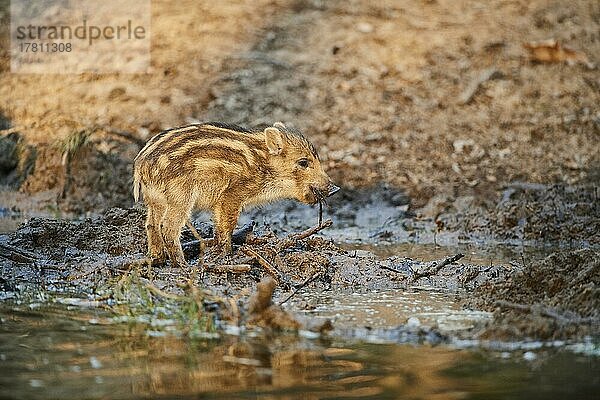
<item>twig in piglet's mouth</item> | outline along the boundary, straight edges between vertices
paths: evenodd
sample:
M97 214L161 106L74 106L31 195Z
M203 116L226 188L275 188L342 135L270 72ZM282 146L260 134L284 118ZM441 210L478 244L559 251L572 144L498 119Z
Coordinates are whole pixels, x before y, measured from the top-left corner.
M319 211L318 226L322 226L322 224L323 204L327 205L326 198L326 196L319 190L311 187L311 191L318 202L319 204Z
M322 218L323 206L323 202L321 201L319 201L319 212L318 225L321 226L322 224Z

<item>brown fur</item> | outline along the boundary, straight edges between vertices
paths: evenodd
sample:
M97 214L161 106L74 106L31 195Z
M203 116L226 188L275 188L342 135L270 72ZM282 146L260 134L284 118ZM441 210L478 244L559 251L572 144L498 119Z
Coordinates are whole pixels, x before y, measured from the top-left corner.
M252 132L240 127L219 123L208 123L185 126L164 131L150 139L134 160L134 195L136 202L142 193L148 209L146 226L149 256L156 262L165 261L167 254L173 265L186 265L179 238L183 226L189 219L193 209L203 209L212 211L215 225L215 239L226 253L232 251L231 236L243 208L286 198L296 199L307 204L314 204L317 200L313 191L318 191L325 196L335 190L335 186L323 170L316 149L303 135L278 123L259 132ZM302 159L308 160L308 168L304 167L298 162Z

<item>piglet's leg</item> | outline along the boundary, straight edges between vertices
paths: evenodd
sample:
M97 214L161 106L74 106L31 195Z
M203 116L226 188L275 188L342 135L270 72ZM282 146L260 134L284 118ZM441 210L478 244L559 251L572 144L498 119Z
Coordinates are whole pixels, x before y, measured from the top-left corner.
M159 202L148 202L147 207L146 229L148 244L148 255L152 261L153 264L162 264L166 259L166 251L160 229L160 224L166 209L165 205Z
M181 246L180 239L181 230L188 218L188 214L183 210L181 208L168 205L161 223L161 231L163 240L168 254L171 261L172 267L182 267L187 266Z
M218 247L219 245L225 254L232 254L232 234L237 224L241 209L240 205L235 205L224 203L217 206L214 211L215 232L215 237Z

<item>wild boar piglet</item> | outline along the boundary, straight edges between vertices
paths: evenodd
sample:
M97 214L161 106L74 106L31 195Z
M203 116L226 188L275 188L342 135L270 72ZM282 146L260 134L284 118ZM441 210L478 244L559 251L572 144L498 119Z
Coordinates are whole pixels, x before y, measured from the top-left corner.
M134 163L134 197L137 202L141 193L147 206L146 226L149 257L156 263L164 262L168 256L173 266L182 266L186 264L180 242L181 229L189 219L193 209L209 210L213 214L216 244L226 253L232 253L232 233L237 224L240 213L245 207L263 204L281 199L294 199L307 204L313 204L339 190L323 169L317 151L308 139L299 132L278 122L260 131L251 131L238 126L221 123L202 123L165 130L150 139L136 157Z

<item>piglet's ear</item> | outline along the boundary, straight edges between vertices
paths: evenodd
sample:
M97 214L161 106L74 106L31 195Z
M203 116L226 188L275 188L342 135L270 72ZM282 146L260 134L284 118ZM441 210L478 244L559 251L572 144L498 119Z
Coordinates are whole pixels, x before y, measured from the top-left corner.
M277 128L281 130L285 130L287 129L285 125L281 122L275 122L273 125L273 127Z
M269 153L273 155L279 155L283 151L284 145L284 139L282 133L277 128L273 127L269 127L264 130L265 136L265 140Z

